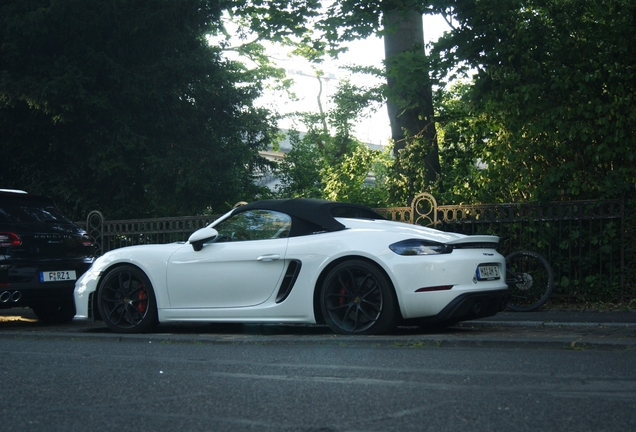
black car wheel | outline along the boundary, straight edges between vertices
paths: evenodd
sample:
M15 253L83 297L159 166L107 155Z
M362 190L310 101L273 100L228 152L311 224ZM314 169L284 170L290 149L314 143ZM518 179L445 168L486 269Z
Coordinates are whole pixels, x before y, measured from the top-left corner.
M102 318L109 328L116 332L123 333L141 333L150 331L155 328L158 322L155 296L150 281L144 272L134 266L122 266L113 269L107 273L100 284L98 292L98 306Z
M382 334L390 331L395 327L397 316L396 310L397 303L392 286L385 275L372 264L361 260L350 260L342 263L333 268L326 277L322 286L320 298L322 311L326 322L333 331L342 334Z

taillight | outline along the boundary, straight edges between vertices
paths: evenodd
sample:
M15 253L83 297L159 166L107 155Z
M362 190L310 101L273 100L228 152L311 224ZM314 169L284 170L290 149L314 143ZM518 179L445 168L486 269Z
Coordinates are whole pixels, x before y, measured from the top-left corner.
M0 232L0 247L3 247L18 246L22 243L20 238L17 234L9 232Z
M442 243L423 239L408 239L390 245L389 248L398 255L408 256L427 255L448 254L453 251L453 247Z
M95 245L94 241L86 234L83 234L82 237L82 246L87 247L94 247Z

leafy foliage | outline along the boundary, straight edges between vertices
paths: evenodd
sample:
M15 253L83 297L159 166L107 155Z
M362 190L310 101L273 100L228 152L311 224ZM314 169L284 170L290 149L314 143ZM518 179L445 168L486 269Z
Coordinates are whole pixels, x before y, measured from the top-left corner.
M278 165L276 172L280 179L281 185L278 190L278 194L282 197L294 197L317 198L322 197L322 190L320 170L323 154L320 148L316 143L323 139L323 135L312 130L301 138L299 131L290 129L288 137L292 146L291 150Z
M343 155L335 165L326 165L321 172L324 186L323 197L331 200L358 203L372 207L384 207L388 205L389 197L386 182L388 169L392 161L390 154L390 148L384 151L372 150L362 143L357 143L349 153ZM369 173L374 177L368 180Z
M384 207L388 198L388 190L386 186L386 173L391 160L388 150L383 152L372 150L352 136L353 122L373 103L383 99L379 90L359 87L348 81L343 81L332 98L334 108L327 113L312 114L306 113L299 115L307 131L304 135L294 129L289 133L292 149L278 166L277 173L282 182L278 194L284 197L300 197L319 198L364 204L377 207ZM374 182L368 182L369 173L374 173Z
M307 20L317 16L322 5L320 0L220 0L218 5L227 12L237 23L243 38L247 38L251 34L256 35L257 39L281 43L288 43L290 38L303 38L308 31L306 24Z
M575 199L618 196L633 189L636 184L636 134L631 126L636 118L636 69L636 56L632 48L636 40L633 30L636 4L628 0L604 0L585 2L570 0L539 0L479 1L443 2L451 6L458 27L437 44L437 68L450 72L455 65L466 62L477 71L472 89L465 93L465 105L477 128L465 136L474 136L473 149L488 166L478 182L483 191L480 199L501 201Z
M270 142L276 131L273 119L267 111L255 108L252 103L262 90L259 77L241 64L223 59L220 47L209 46L206 35L222 31L220 3L205 0L159 1L36 0L3 2L0 12L0 156L5 162L0 178L1 185L53 196L61 207L74 218L83 218L89 210L99 209L110 218L195 214L207 207L223 207L258 193L252 181L252 169L265 164L256 153Z
M422 13L433 11L429 3L416 0L344 0L331 3L328 9L327 16L316 25L324 34L332 55L338 55L340 42L366 37L373 34L384 38L384 44L387 90L385 94L394 145L394 163L391 171L396 183L390 188L394 200L407 200L419 191L412 189L427 190L439 181L440 167L434 115L429 60L425 52Z
M304 116L307 133L291 136L297 146L280 170L284 182L280 193L386 203L388 189L401 204L418 191L429 191L445 202L540 201L620 196L633 191L636 184L636 135L632 126L636 118L635 2L628 0L429 0L343 0L327 3L316 0L186 0L181 1L5 0L0 5L0 156L5 162L0 178L2 185L51 195L74 218L82 218L88 210L101 209L109 218L192 214L210 206L214 209L267 193L253 186L252 171L267 168L257 152L276 140L275 116L253 104L271 77L284 88L288 84L283 71L271 62L260 43L264 40L297 45L297 51L318 64L325 53L339 54L342 42L375 34L387 38L386 88L381 90L343 89L332 113ZM366 100L389 99L397 154L390 170L388 156L370 153L351 136L351 125L363 112ZM426 54L418 30L407 34L407 24L430 12L443 12L456 26ZM377 172L376 189L364 186L363 171ZM447 85L465 72L477 72L470 83ZM230 49L253 62L250 66L223 55ZM228 36L236 36L242 43L230 47ZM236 23L236 31L225 24L228 17Z

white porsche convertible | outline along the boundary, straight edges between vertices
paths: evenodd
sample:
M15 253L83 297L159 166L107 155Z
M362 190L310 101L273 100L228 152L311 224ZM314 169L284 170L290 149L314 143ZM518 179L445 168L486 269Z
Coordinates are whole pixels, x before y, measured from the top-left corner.
M260 200L234 209L208 226L193 233L187 242L126 247L105 253L77 282L75 292L77 319L102 319L115 333L150 332L160 322L325 323L335 332L345 334L379 334L389 332L401 323L449 325L465 320L491 316L505 308L509 295L505 280L505 260L496 250L499 239L493 236L467 236L386 220L369 208L358 205L311 199Z

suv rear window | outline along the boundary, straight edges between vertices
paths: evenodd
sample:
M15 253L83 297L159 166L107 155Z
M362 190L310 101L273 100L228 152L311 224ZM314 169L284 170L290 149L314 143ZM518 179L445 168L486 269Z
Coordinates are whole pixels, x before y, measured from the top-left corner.
M31 197L3 197L0 201L0 224L15 223L45 223L49 222L64 223L72 223L68 218L64 216L50 200Z

